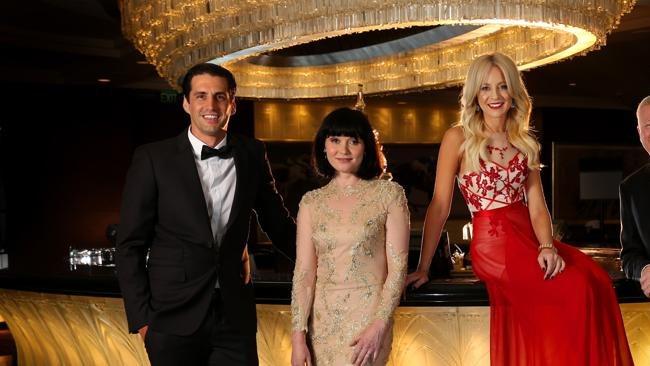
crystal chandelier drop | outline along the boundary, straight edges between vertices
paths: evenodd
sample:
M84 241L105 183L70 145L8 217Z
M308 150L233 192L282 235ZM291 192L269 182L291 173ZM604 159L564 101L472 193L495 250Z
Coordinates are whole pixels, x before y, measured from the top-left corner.
M363 95L363 84L358 84L358 89L356 102L354 108L360 111L364 112L365 110L366 104Z

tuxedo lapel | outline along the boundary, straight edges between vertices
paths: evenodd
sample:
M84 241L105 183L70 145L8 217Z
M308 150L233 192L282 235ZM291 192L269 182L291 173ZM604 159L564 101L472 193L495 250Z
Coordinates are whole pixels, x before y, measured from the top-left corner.
M243 186L246 184L247 180L249 165L247 154L245 154L243 147L238 139L236 135L228 135L228 143L232 149L236 172L236 187L232 206L227 225L224 230L224 233L228 232L239 212L243 203L244 195L245 191Z
M192 212L186 214L196 216L198 222L202 222L201 226L203 230L202 236L206 237L208 243L213 243L214 241L209 217L207 207L193 153L186 130L178 136L178 149L176 157L177 170L183 183L183 187L186 187L186 193L191 201Z

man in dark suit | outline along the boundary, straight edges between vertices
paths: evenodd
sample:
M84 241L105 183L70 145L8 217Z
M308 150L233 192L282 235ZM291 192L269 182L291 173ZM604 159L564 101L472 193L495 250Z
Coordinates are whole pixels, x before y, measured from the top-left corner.
M621 238L622 247L621 258L624 270L628 278L640 281L641 287L646 297L650 297L650 162L623 180L620 186ZM650 95L642 100L637 109L637 128L641 142L645 150L650 154Z
M130 332L139 332L144 341L152 365L257 365L255 300L249 274L247 244L251 216L254 210L260 224L277 248L295 259L295 225L276 190L263 145L260 141L226 132L230 116L235 113L236 82L229 71L219 66L205 63L190 68L183 81L183 108L190 117L190 127L174 138L141 146L135 151L125 184L117 244L117 269Z

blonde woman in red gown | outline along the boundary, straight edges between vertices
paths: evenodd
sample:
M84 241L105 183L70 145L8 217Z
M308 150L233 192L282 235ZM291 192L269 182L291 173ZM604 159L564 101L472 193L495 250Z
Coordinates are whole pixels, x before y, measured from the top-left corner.
M426 215L420 261L417 271L408 275L406 283L418 287L429 280L427 275L439 236L449 214L454 181L458 183L473 217L473 237L470 248L473 267L477 276L486 284L491 305L490 334L490 364L497 366L585 365L604 366L633 365L618 303L609 275L587 256L571 246L553 240L551 219L545 203L540 177L539 145L529 130L531 102L514 62L506 56L496 53L477 58L470 66L461 97L461 122L445 133L440 147L434 193Z

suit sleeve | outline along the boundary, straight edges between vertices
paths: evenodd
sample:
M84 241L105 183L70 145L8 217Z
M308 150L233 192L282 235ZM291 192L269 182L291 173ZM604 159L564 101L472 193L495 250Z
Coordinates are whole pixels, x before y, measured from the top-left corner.
M280 251L287 257L295 262L296 254L296 247L295 243L296 227L295 222L284 205L283 200L276 188L264 146L261 142L256 142L256 158L260 165L260 177L258 193L255 204L255 210L261 227L271 240L275 248Z
M118 279L124 301L129 331L135 333L142 327L148 324L148 317L150 293L149 283L146 265L146 256L153 235L157 208L157 190L150 156L145 149L139 147L134 154L132 163L127 174L122 203L118 230L116 260Z
M634 216L632 212L632 205L630 201L630 196L624 184L619 185L620 212L621 218L621 231L620 238L622 247L621 254L622 265L627 278L638 280L640 279L642 269L650 263L646 250L641 240Z

